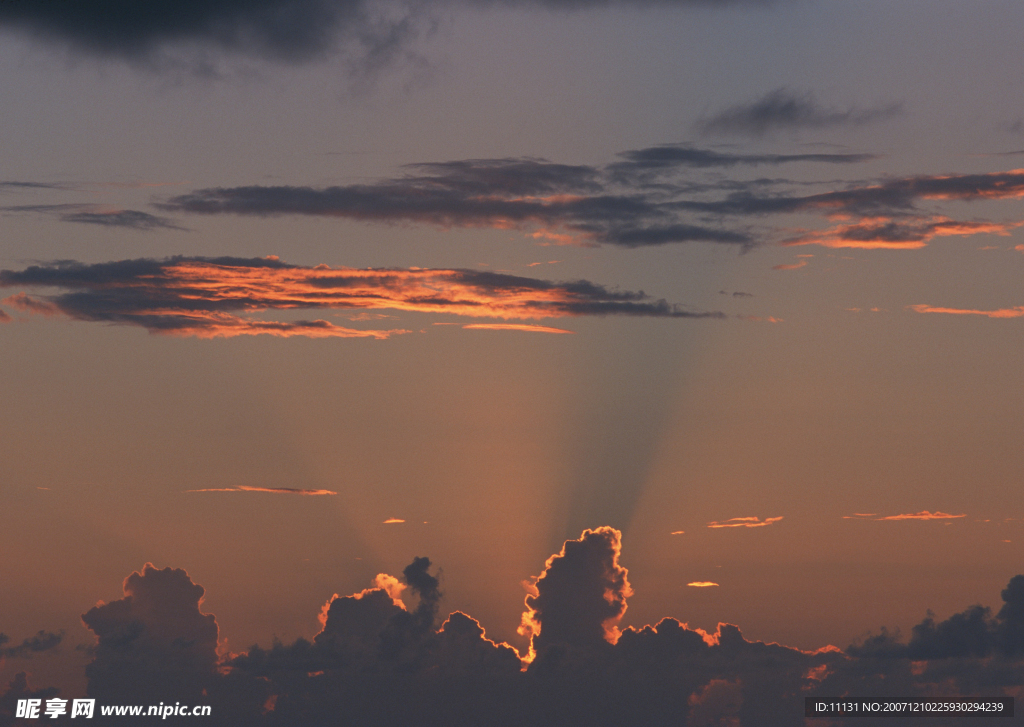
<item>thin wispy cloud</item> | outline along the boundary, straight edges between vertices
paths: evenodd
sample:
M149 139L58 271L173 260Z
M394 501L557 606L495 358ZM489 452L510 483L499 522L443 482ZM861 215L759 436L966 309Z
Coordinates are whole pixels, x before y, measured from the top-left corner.
M324 489L275 488L258 487L250 486L239 486L227 488L217 488L195 489L187 490L184 492L195 493L220 492L245 492L279 494L285 494L305 496L330 496L337 495L337 492Z
M917 513L906 513L887 516L877 516L877 514L856 513L850 516L843 516L843 519L854 519L880 521L926 520L949 520L962 518L966 517L966 514L950 514L939 511L933 512L924 510Z
M989 310L969 309L962 309L946 307L938 307L925 304L914 304L906 307L918 313L934 313L952 315L980 316L989 318L1004 319L1024 317L1024 306L1020 306L1009 308Z
M463 329L494 330L500 330L549 333L558 334L573 334L574 332L569 330L551 327L526 324L500 324L493 323L489 324L467 324L462 326Z
M696 581L685 584L689 587L703 588L712 587L717 587L720 585L714 582L708 581Z
M404 519L394 518L389 518L381 524L402 524L406 522Z
M405 330L360 330L340 327L323 320L267 321L251 317L263 311L334 310L360 311L386 309L430 313L445 313L474 318L531 319L610 315L670 318L725 318L722 313L687 310L639 292L614 290L585 280L555 282L490 272L455 269L365 269L292 266L275 258L214 258L178 257L162 260L140 259L88 265L71 261L32 266L20 271L0 270L0 287L55 287L65 292L35 297L22 292L4 299L3 303L27 312L61 315L77 320L139 326L153 333L207 338L262 334L282 336L387 338Z
M799 93L783 87L774 90L753 102L729 107L707 118L702 119L695 125L698 132L706 134L735 134L754 137L760 137L777 130L808 129L822 129L840 127L859 126L892 118L901 114L903 110L900 102L866 108L854 106L840 109L822 104L812 92Z
M713 521L708 523L707 527L712 529L723 528L736 528L740 527L753 528L766 526L782 520L783 516L765 518L763 521L758 517L739 517L721 521Z
M56 217L65 222L89 224L149 231L159 229L185 230L184 228L175 224L168 218L137 210L119 209L90 204L67 203L63 204L15 205L0 207L0 211L11 213L34 213Z

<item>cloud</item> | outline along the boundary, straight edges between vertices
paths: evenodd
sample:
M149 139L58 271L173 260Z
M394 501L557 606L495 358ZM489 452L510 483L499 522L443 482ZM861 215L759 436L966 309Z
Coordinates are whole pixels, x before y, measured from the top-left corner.
M228 488L215 488L187 490L184 492L252 492L282 494L292 494L304 496L314 496L337 495L337 492L324 489L271 488L244 486L239 486Z
M389 518L382 523L384 524L401 524L407 522L403 519L395 518Z
M467 329L496 330L508 330L530 332L536 332L560 334L573 334L574 332L569 330L551 327L525 324L466 324L461 327Z
M772 267L773 270L793 270L802 268L808 264L806 260L802 260L798 262L791 264L781 264L773 266Z
M622 160L603 166L565 165L534 158L481 159L408 165L406 174L372 183L319 188L304 186L248 186L197 189L155 204L158 208L186 214L304 215L382 223L424 224L443 229L468 228L512 229L544 244L608 245L631 248L691 243L723 244L744 251L765 243L875 249L918 249L937 237L985 234L1008 235L1021 221L962 220L922 207L951 201L974 202L1024 198L1024 170L971 174L924 175L885 179L877 183L855 182L833 190L808 194L796 193L808 184L779 179L693 181L693 170L740 165L802 163L854 164L874 158L864 154L732 154L680 145L663 145L620 153ZM750 222L777 215L801 215L825 221L825 227L757 229Z
M902 113L902 105L897 103L884 106L866 108L850 107L844 110L822 106L811 91L800 94L781 86L752 103L733 106L697 123L697 130L705 134L737 134L747 136L759 137L778 129L820 129L847 126L859 126L895 117Z
M885 630L843 650L830 646L808 651L747 639L738 626L722 623L710 634L669 617L642 627L617 628L632 592L622 557L620 531L605 527L585 531L548 559L527 600L524 621L534 650L523 660L513 647L489 640L479 621L458 610L439 620L440 582L429 559L416 556L398 578L380 573L369 588L348 596L332 595L320 613L321 631L314 637L217 657L217 620L200 610L204 591L181 570L146 568L125 580L125 598L97 606L82 618L99 638L88 672L90 697L116 703L187 702L213 705L210 726L345 723L390 726L414 724L426 727L478 724L512 727L519 725L735 725L739 727L797 727L804 724L803 698L837 699L849 694L865 700L991 700L1016 695L1024 678L1024 575L1014 576L1003 591L1000 611L976 605L939 622L930 613L914 628L908 642ZM0 719L12 712L16 700L32 693L21 674L0 701ZM957 724L937 717L935 725Z
M944 520L962 518L967 516L964 514L954 515L939 511L931 512L925 510L918 513L906 514L900 514L878 518L876 519L882 521L905 520Z
M708 523L707 528L726 528L745 527L749 528L766 526L782 520L784 516L771 517L761 520L757 517L741 517L733 518L723 521L715 521Z
M990 310L964 309L931 306L926 304L914 304L906 307L919 313L935 313L957 315L974 315L992 318L1013 318L1024 317L1024 306L1019 306L1011 308Z
M5 646L11 638L0 632L0 657L17 658L25 658L37 653L53 650L63 641L63 632L55 633L39 630L36 635L25 639L17 646Z
M707 581L696 581L685 584L689 587L705 588L706 587L717 587L720 585L718 583Z
M621 548L621 533L613 528L603 527L584 531L579 540L566 540L561 551L546 561L544 570L532 584L531 593L525 598L526 610L522 617L519 633L530 638L529 660L545 657L548 650L566 646L586 650L600 648L602 644L615 643L619 636L618 625L626 609L626 599L633 594L627 579L627 571L619 563Z
M37 699L44 704L47 699L55 697L59 694L59 689L51 687L39 689L33 689L29 684L26 672L18 672L7 688L0 696L0 727L6 727L15 725L18 701L28 699ZM24 724L23 720L18 721Z
M95 658L86 668L89 695L107 702L155 704L172 696L175 701L203 703L204 692L217 680L217 652L218 626L214 616L200 611L205 590L193 582L184 570L168 568L159 569L147 562L140 572L134 572L123 582L124 598L107 604L101 603L82 616L82 621L96 636Z
M163 260L139 259L89 265L68 261L32 266L20 271L0 270L0 287L56 287L67 292L37 298L21 293L2 301L19 309L51 315L59 313L77 320L140 326L153 333L206 338L256 334L386 338L402 331L357 330L339 327L322 320L286 322L260 320L245 316L268 310L389 309L479 317L527 319L611 315L677 318L724 318L722 313L689 311L638 292L612 290L585 280L558 283L490 272L453 269L365 269L295 266L275 258L226 258L176 257Z
M0 323L6 323L13 322L11 316L4 311L0 309Z
M30 212L48 215L56 215L61 221L100 225L108 227L118 227L146 231L161 229L185 230L166 218L136 210L112 209L89 204L44 204L42 205L20 205L0 207L2 211L23 213Z

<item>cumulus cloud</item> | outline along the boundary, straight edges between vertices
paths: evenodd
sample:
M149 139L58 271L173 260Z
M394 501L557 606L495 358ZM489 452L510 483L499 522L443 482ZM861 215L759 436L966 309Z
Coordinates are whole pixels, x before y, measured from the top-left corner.
M619 531L601 526L566 542L531 583L522 625L531 638L531 652L522 656L511 646L490 640L480 622L460 610L440 619L441 583L428 558L416 556L399 577L378 573L371 587L349 596L332 595L320 613L321 631L314 637L217 657L217 621L200 609L204 591L181 570L146 568L125 580L125 598L97 606L82 618L99 639L88 671L90 695L117 703L193 701L214 706L210 725L364 724L442 726L484 724L501 727L583 725L734 725L738 727L798 727L804 724L804 699L987 700L1017 695L1024 680L1024 575L1014 576L1002 593L1003 604L997 614L978 604L939 622L930 612L905 642L886 630L842 651L832 645L809 651L747 639L738 626L722 623L711 633L671 618L641 627L619 628L631 591ZM32 693L22 674L0 700L0 719L15 699ZM929 723L954 726L963 722L935 717Z
M201 613L200 607L205 592L202 587L194 583L184 570L170 568L158 569L148 562L140 572L133 572L123 583L124 598L110 603L101 603L82 616L82 622L96 635L95 658L86 668L89 695L113 703L148 703L188 701L198 705L217 677L217 653L218 627L214 615Z
M754 102L730 107L698 122L697 129L704 134L735 134L758 137L779 129L818 129L848 126L859 126L895 117L902 113L902 105L898 103L866 108L852 106L845 109L838 109L822 105L812 92L798 93L790 89L783 87L772 91Z
M20 271L0 270L0 287L22 286L60 288L66 292L36 298L21 292L2 301L22 310L50 315L61 314L77 320L140 326L154 333L208 338L261 334L283 336L384 338L404 331L359 330L340 327L323 320L282 322L258 320L249 315L267 310L390 309L480 317L529 319L612 315L681 318L722 318L722 313L691 311L651 298L644 293L614 290L583 280L560 283L489 272L454 269L354 269L289 265L274 257L253 259L177 257L163 260L140 259L88 265L69 261L29 267Z
M42 702L59 694L59 690L52 687L34 689L30 686L26 672L18 672L7 688L0 696L0 727L11 727L16 724L17 705L19 700L30 699L38 699ZM17 721L24 724L22 720Z
M283 494L291 494L303 496L314 496L337 495L337 492L324 489L273 488L269 488L248 486L238 486L229 488L212 488L187 490L184 492L249 492Z
M198 189L155 204L161 209L190 214L231 214L257 216L304 215L382 223L422 224L442 228L514 229L544 244L608 245L630 248L692 243L723 244L742 251L766 243L873 249L918 249L937 237L1011 233L1022 221L954 219L936 207L943 203L1015 199L1024 197L1024 170L975 174L921 175L870 182L828 182L837 189L806 194L806 184L784 179L692 179L693 171L729 167L796 163L852 165L875 158L865 154L736 154L677 144L651 147L620 153L621 160L602 166L566 165L535 158L482 159L408 165L405 174L373 183L326 187L290 186L247 186ZM753 223L781 215L810 217L812 227L757 228Z

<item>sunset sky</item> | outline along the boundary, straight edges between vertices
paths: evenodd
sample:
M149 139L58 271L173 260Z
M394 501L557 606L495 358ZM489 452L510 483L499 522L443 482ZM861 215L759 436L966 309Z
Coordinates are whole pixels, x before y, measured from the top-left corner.
M906 638L930 609L939 622L976 603L998 612L1009 580L1024 571L1024 385L1024 100L1023 5L1010 0L821 2L265 0L241 8L226 0L179 13L168 0L135 12L12 0L0 4L0 627L0 692L23 670L33 685L81 696L96 638L81 616L126 595L121 583L145 565L182 570L206 591L201 611L217 616L221 655L317 636L323 606L427 556L439 581L439 619L460 610L525 656L530 632L518 633L530 584L565 541L605 525L617 529L631 593L618 629L672 618L712 633L721 622L739 626L745 638L807 650L860 643L883 627ZM63 633L59 645L15 648L40 633Z

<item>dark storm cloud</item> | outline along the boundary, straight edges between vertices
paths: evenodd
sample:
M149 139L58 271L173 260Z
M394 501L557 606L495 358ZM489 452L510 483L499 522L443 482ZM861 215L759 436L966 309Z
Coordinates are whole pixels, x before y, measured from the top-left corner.
M19 205L0 207L1 211L20 213L37 213L45 215L54 215L63 221L144 230L167 229L184 230L166 218L136 210L110 209L102 208L92 204L63 204Z
M53 633L40 630L36 635L25 639L18 646L5 646L11 640L6 634L0 633L0 657L21 658L30 656L35 653L47 651L54 649L60 644L63 638L63 633Z
M529 319L608 315L677 318L724 318L723 313L690 311L650 297L643 292L613 290L585 280L556 282L490 272L459 269L363 269L296 266L273 258L216 258L176 257L163 260L140 259L88 265L70 261L31 266L21 271L0 270L0 287L46 287L63 289L67 292L35 297L22 293L5 298L2 303L30 313L61 314L79 320L140 326L154 333L208 337L266 334L287 336L384 338L402 332L347 329L322 320L285 322L256 320L246 315L265 310L392 309L480 317Z
M843 110L827 107L820 104L812 92L800 94L786 88L778 88L754 102L731 107L698 122L697 129L703 133L712 134L716 133L735 134L758 137L777 129L816 129L846 126L858 126L894 117L902 113L901 103L871 108L850 107Z

